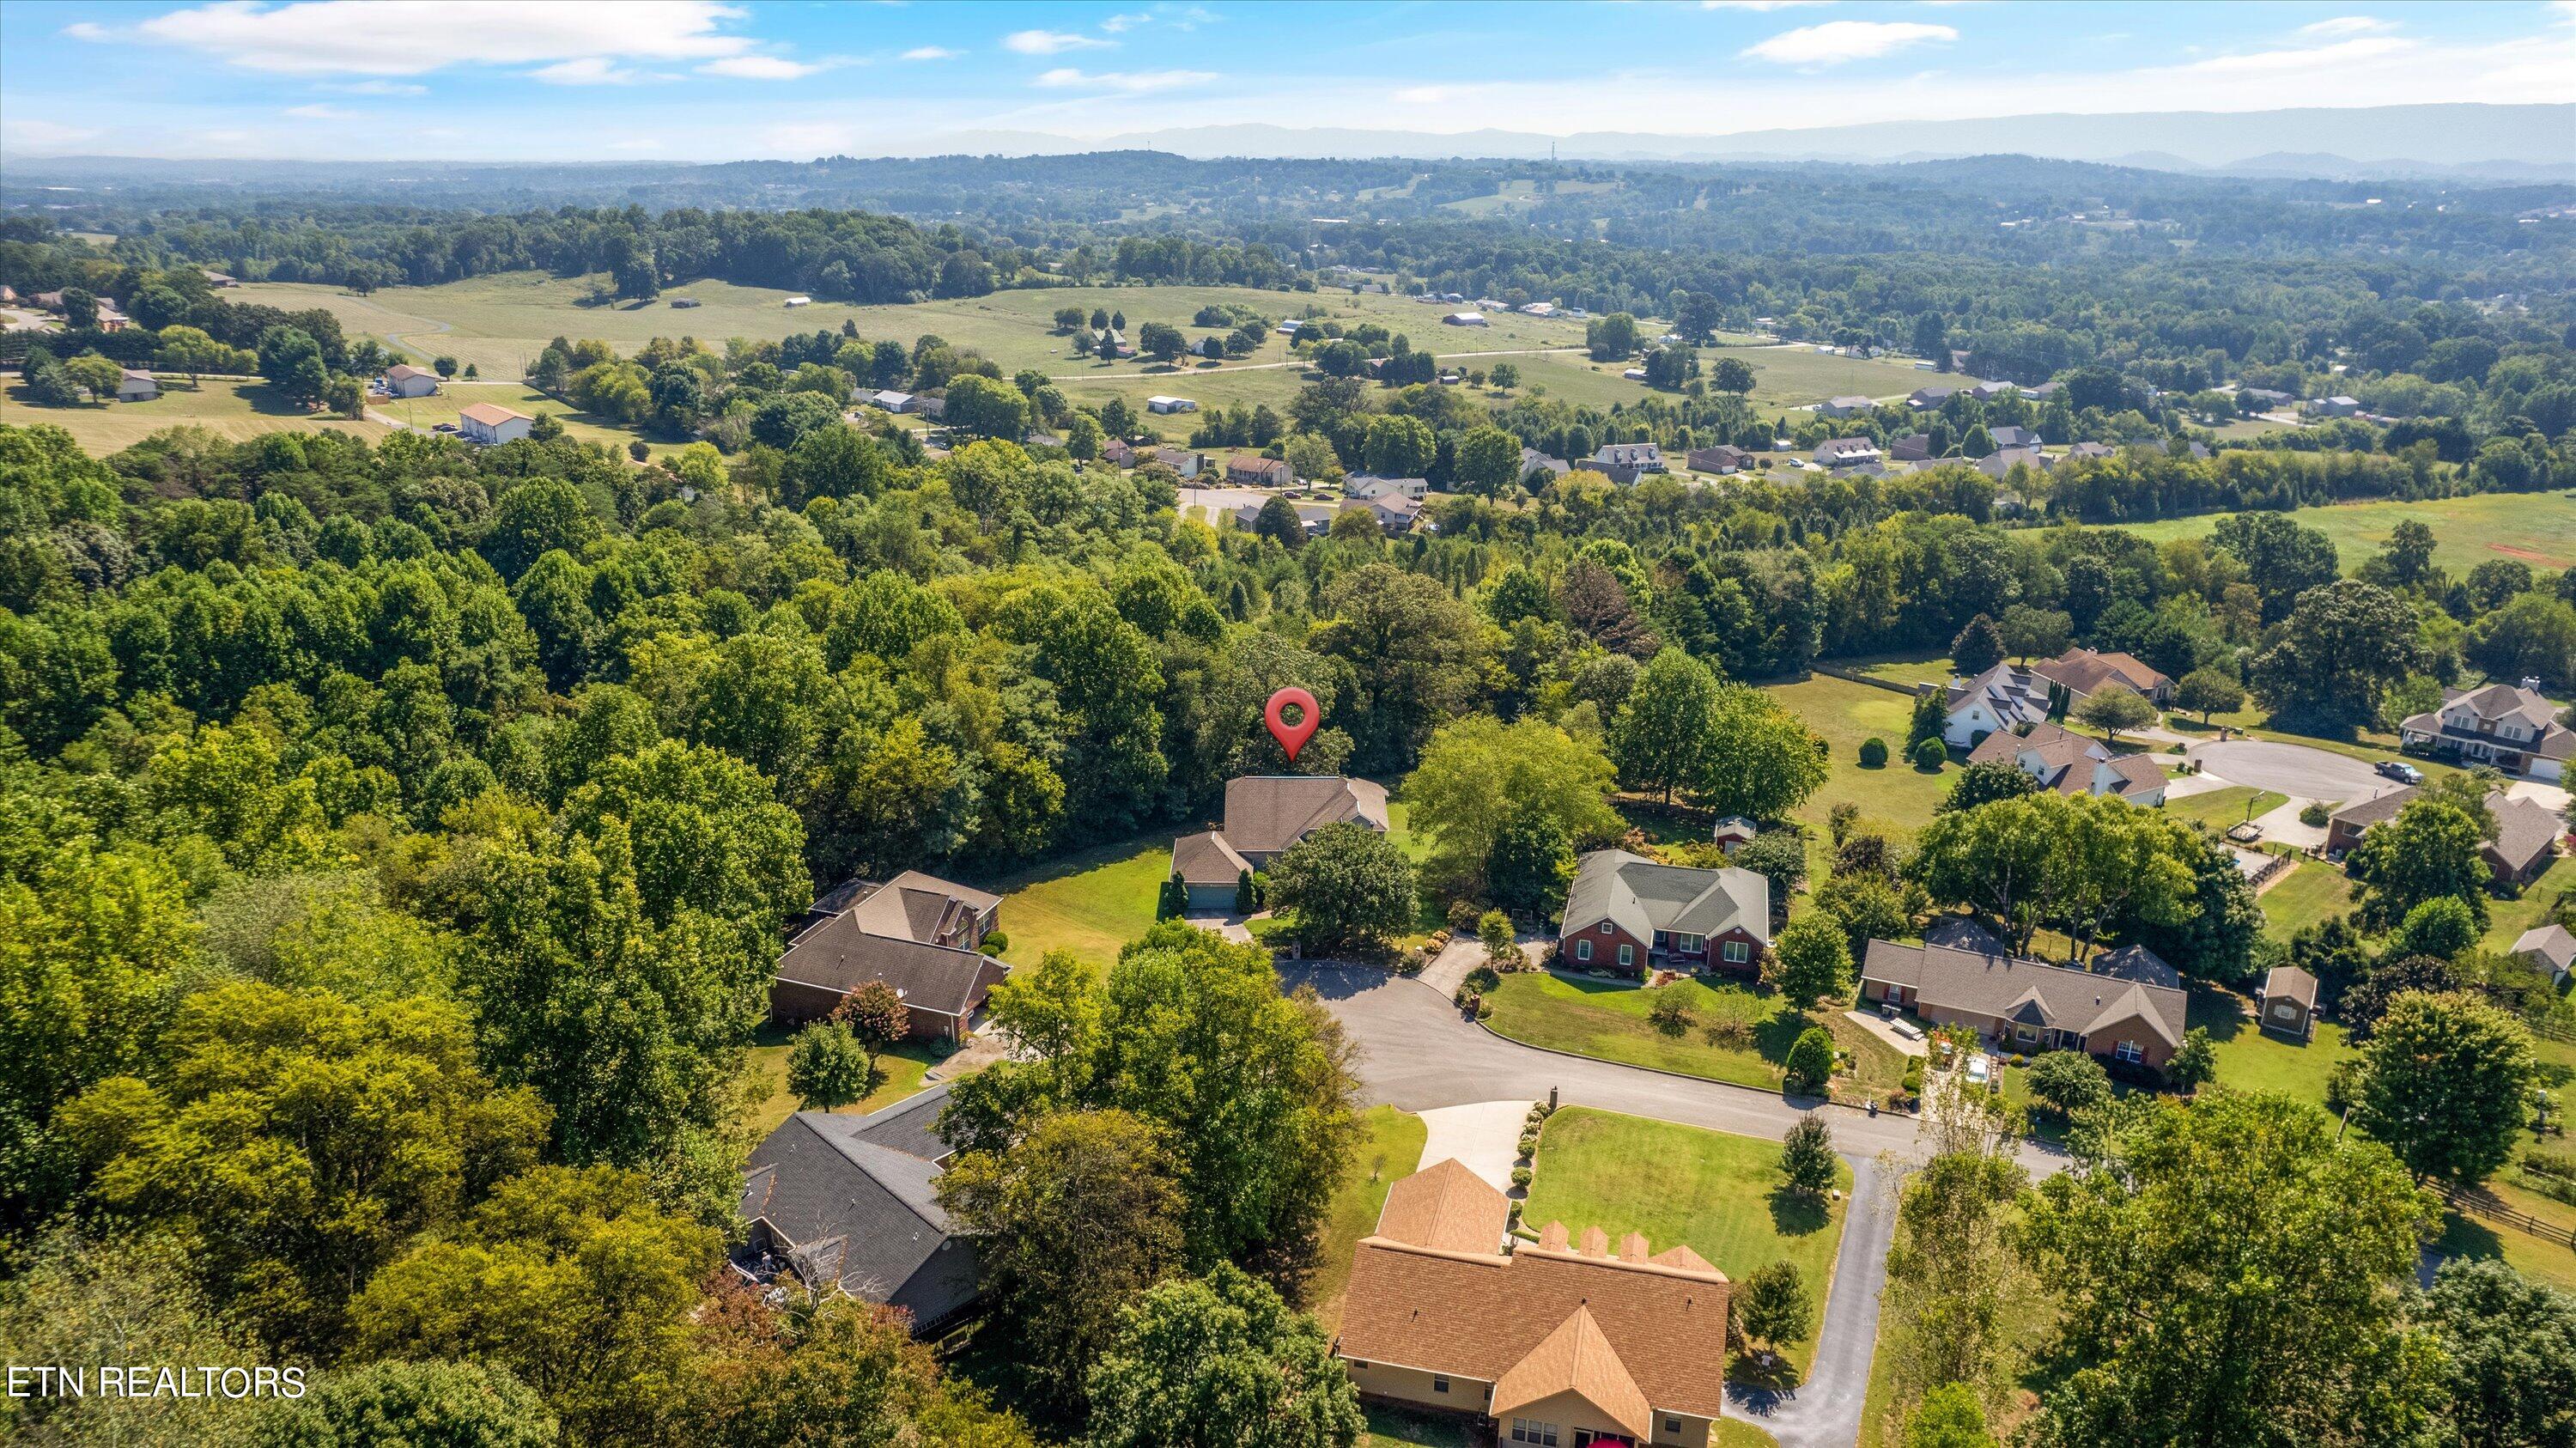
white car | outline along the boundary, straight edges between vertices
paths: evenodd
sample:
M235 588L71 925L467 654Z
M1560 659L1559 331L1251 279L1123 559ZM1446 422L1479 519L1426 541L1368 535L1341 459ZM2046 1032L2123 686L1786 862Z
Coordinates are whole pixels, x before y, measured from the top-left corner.
M1967 1080L1972 1084L1980 1086L1988 1085L1992 1078L1992 1058L1983 1052L1969 1055L1965 1068Z

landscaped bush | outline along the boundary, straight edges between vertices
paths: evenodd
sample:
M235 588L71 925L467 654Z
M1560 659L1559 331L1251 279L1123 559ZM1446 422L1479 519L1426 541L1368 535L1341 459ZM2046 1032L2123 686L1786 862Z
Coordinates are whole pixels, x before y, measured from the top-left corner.
M1823 1027L1808 1027L1793 1045L1784 1064L1784 1084L1792 1091L1813 1093L1821 1090L1831 1077L1836 1054L1831 1036Z
M1528 1187L1534 1176L1532 1169L1525 1167L1516 1167L1511 1174L1511 1180L1514 1187L1524 1189Z
M1475 1010L1475 1018L1480 1021L1489 1019L1495 1010L1491 998L1479 998Z
M1888 761L1889 747L1883 739L1873 736L1863 740L1858 749L1858 762L1862 767L1875 769L1884 767Z
M1500 982L1500 975L1488 965L1480 965L1470 970L1463 979L1465 988L1481 994L1498 989Z
M1927 737L1915 745L1912 754L1912 762L1916 768L1927 771L1938 771L1947 762L1947 749L1939 737Z
M2327 806L2322 802L2312 801L2301 809L2299 817L2302 824L2314 828L2325 827L2329 822L2331 817Z
M1540 1139L1539 1134L1533 1131L1524 1134L1519 1141L1518 1155L1523 1158L1527 1158L1533 1155Z
M1008 948L1009 940L1005 931L997 928L986 933L980 947L983 953L990 956L998 956Z

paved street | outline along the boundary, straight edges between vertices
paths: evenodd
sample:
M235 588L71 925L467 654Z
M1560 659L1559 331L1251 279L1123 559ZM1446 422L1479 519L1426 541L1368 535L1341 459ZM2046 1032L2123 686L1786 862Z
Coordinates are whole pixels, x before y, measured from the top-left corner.
M1417 1112L1502 1099L1545 1100L1553 1088L1561 1105L1582 1105L1774 1140L1809 1109L1824 1110L1839 1149L1854 1170L1855 1187L1809 1380L1792 1394L1738 1393L1729 1400L1737 1415L1761 1423L1786 1448L1849 1448L1857 1439L1894 1222L1894 1194L1881 1153L1901 1167L1917 1157L1917 1123L1910 1117L1868 1114L1803 1098L1545 1051L1507 1041L1466 1021L1437 987L1373 969L1317 965L1282 967L1286 985L1311 984L1362 1051L1358 1068L1367 1100ZM2035 1173L2054 1170L2058 1160L2026 1145L2023 1158Z
M2238 785L2277 792L2297 800L2312 800L2340 804L2366 800L2403 786L2376 774L2370 763L2334 752L2293 744L2262 740L2233 740L2200 744L2190 749L2187 757L2198 764L2205 773Z

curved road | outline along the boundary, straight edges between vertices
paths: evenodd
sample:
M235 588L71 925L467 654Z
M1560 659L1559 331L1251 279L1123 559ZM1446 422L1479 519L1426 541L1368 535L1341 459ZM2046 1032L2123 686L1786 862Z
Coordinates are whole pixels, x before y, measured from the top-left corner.
M2235 784L2278 793L2296 800L2313 800L2337 804L2364 801L2404 786L2377 774L2369 762L2331 751L2278 741L2242 739L2198 744L2189 748L2186 755L2207 774Z
M1879 1116L1814 1100L1555 1053L1505 1040L1468 1022L1436 987L1374 969L1317 965L1281 967L1287 985L1312 985L1361 1052L1357 1070L1370 1101L1414 1111L1501 1099L1544 1099L1554 1090L1561 1104L1578 1104L1751 1136L1777 1138L1812 1108L1826 1111L1839 1149L1854 1171L1854 1188L1809 1378L1795 1393L1777 1394L1730 1388L1730 1404L1739 1415L1760 1424L1786 1448L1849 1448L1857 1441L1894 1224L1895 1180L1917 1156L1917 1123L1911 1117ZM2024 1148L2036 1172L2056 1165Z

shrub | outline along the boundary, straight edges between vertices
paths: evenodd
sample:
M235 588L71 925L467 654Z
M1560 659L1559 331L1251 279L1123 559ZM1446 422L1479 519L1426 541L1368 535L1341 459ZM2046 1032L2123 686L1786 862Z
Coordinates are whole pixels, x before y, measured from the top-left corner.
M982 941L983 953L990 955L998 955L1009 947L1009 938L1004 930L997 928L987 932Z
M1889 757L1889 747L1883 739L1873 736L1862 741L1858 751L1858 762L1862 767L1875 769L1884 767Z
M1928 737L1914 746L1911 757L1913 764L1919 769L1927 771L1938 771L1947 762L1947 749L1939 737Z
M1669 1038L1678 1038L1687 1033L1694 1023L1694 1018L1686 1003L1677 995L1665 990L1649 1011L1648 1020L1657 1032Z
M1479 994L1490 992L1500 985L1500 976L1491 966L1480 965L1470 970L1463 979L1465 988Z
M1524 1189L1528 1187L1534 1176L1532 1169L1525 1167L1515 1167L1511 1174L1512 1185L1516 1188Z
M1475 1014L1477 1020L1481 1021L1489 1019L1493 1013L1494 1007L1492 1001L1488 998L1480 998L1477 1003Z
M1703 1029L1702 1036L1704 1042L1711 1047L1736 1050L1750 1049L1754 1042L1754 1034L1750 1025L1741 1018L1729 1016L1716 1020Z
M1831 1036L1823 1027L1809 1027L1793 1045L1784 1064L1784 1081L1790 1090L1808 1093L1819 1091L1830 1079L1836 1054Z
M2299 819L2303 824L2313 828L2326 826L2332 817L2325 802L2312 801L2300 810Z
M1539 1134L1533 1131L1524 1133L1519 1140L1518 1155L1523 1158L1532 1157L1540 1139Z

